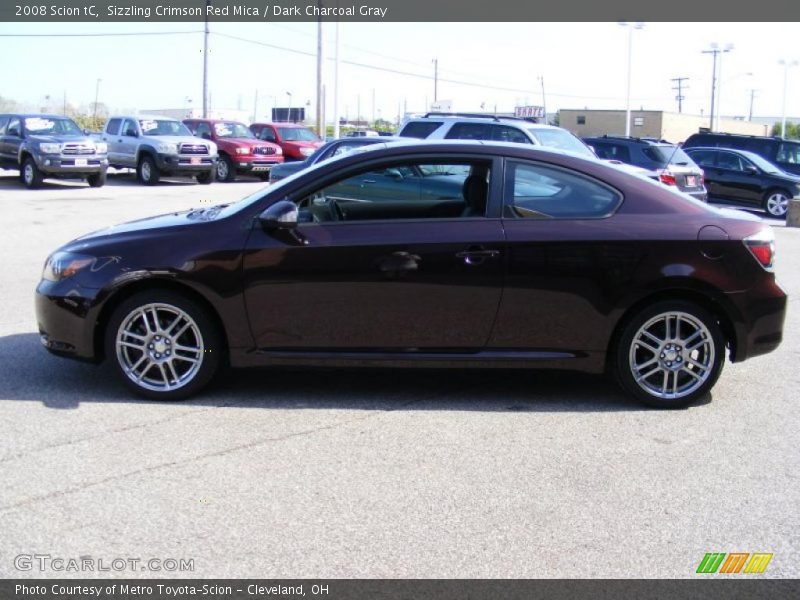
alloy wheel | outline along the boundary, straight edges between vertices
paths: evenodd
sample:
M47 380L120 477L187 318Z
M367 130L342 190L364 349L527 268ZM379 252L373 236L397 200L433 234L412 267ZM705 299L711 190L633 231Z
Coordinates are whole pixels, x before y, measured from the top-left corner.
M644 392L663 400L677 400L690 395L708 380L714 368L716 351L715 343L710 331L698 318L688 313L675 311L659 314L643 324L634 335L629 350L629 366L635 382Z
M124 318L117 332L115 344L117 359L125 375L136 385L147 390L161 392L179 389L193 380L202 366L205 350L200 328L188 313L172 305L163 303L153 303L136 308Z
M142 162L141 169L142 179L145 181L150 181L152 176L150 162L146 160Z
M31 185L34 179L34 173L32 165L29 163L24 165L23 174L24 180L27 185Z
M784 194L780 192L777 192L770 195L767 199L766 208L770 215L777 217L781 217L785 215L788 209L789 198Z
M222 180L226 180L229 174L228 165L225 160L220 159L217 164L217 175L218 179Z

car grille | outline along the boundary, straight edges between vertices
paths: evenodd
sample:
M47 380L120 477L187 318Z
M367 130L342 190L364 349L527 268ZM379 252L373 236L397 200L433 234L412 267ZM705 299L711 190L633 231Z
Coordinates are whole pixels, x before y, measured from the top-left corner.
M260 146L253 149L253 154L266 155L273 155L276 153L276 149L274 147L266 146Z
M91 155L95 154L96 150L94 146L85 144L75 143L65 143L62 148L62 155Z
M180 153L186 155L205 155L209 154L207 145L201 144L191 144L185 143L180 145Z

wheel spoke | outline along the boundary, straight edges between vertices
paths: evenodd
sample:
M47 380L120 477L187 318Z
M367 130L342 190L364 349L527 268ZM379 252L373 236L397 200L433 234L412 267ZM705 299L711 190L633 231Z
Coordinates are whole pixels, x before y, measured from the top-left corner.
M637 383L638 382L645 380L654 374L661 370L658 366L644 374L640 374L636 379Z
M121 346L128 347L138 350L142 351L145 349L144 344L144 342L137 344L125 341L121 341L117 343Z
M660 347L660 345L665 341L661 339L660 339L648 331L647 330L643 330L642 332L641 330L641 336L646 337L650 340L655 343L656 347Z

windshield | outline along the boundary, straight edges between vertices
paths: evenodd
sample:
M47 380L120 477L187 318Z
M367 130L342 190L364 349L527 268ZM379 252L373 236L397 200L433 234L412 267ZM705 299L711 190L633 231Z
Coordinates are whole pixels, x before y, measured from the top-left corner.
M179 121L169 120L147 119L140 119L139 123L144 136L179 136L192 137L191 133L185 125Z
M252 132L243 124L235 122L226 122L222 123L214 123L214 130L217 136L223 138L255 138Z
M71 119L63 118L57 118L31 117L24 120L25 130L32 134L39 135L84 135L81 130Z
M299 128L279 127L278 130L281 138L285 141L300 141L315 142L320 141L319 137L310 130L305 128Z
M541 145L558 149L565 150L592 158L596 158L592 150L568 131L554 128L555 129L528 129L533 136Z
M781 170L779 169L773 164L766 160L762 157L756 154L752 153L748 153L746 158L756 165L760 169L768 173L780 174Z

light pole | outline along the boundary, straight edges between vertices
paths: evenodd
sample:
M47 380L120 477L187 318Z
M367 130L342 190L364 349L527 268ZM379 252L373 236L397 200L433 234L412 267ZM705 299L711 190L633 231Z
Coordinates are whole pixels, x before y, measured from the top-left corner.
M784 67L783 95L782 106L781 137L785 139L786 137L786 106L788 83L788 71L790 67L798 66L798 60L791 60L783 59L778 62Z
M644 23L640 22L631 23L629 22L619 22L619 25L628 28L628 48L627 73L626 113L625 134L626 138L630 136L630 130L631 114L630 107L631 85L632 50L633 33L634 29L640 30L644 27Z
M717 106L715 130L719 131L720 127L721 107L721 97L722 75L722 59L724 54L733 50L734 48L733 44L728 43L720 52L719 58L717 80Z
M545 85L543 76L539 76L538 78L541 84L542 96L542 102L544 117L544 123L548 125L546 106Z
M292 122L292 118L291 114L292 108L292 93L288 91L286 91L286 95L288 96L288 101L289 105L288 107L287 122Z
M432 62L434 66L434 103L438 102L438 58L433 58ZM428 111L428 107L426 105L426 112Z
M93 128L96 128L96 123L98 103L99 93L99 86L102 79L97 77L96 84L96 89L94 105L93 112L92 124Z

